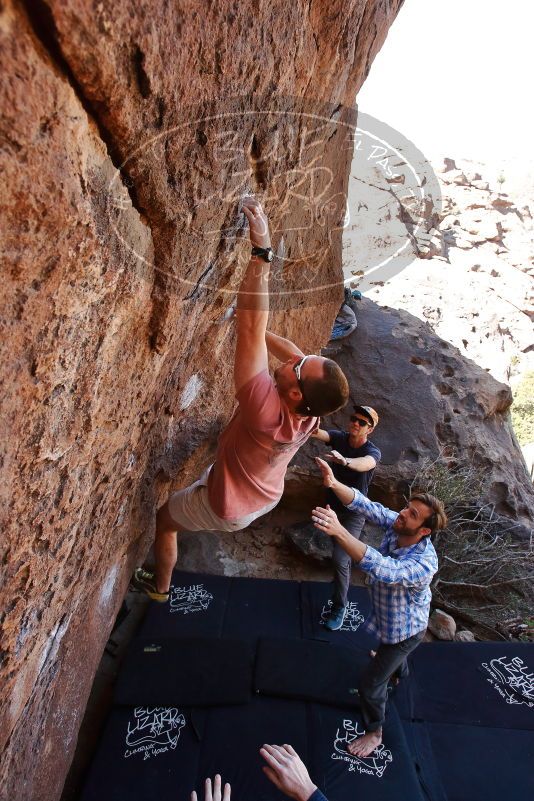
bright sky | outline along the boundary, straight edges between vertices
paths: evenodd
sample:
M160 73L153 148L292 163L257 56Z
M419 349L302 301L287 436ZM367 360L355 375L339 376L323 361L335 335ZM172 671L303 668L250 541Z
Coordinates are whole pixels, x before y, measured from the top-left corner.
M441 155L485 161L519 158L532 162L534 135L533 91L534 75L534 48L532 41L534 26L534 1L528 0L405 0L381 50L372 65L369 76L358 97L359 110L382 120L405 135L427 156Z

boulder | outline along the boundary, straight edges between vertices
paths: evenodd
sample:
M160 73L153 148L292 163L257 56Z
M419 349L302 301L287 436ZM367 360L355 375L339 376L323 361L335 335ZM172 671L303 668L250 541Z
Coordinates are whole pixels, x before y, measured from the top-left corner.
M284 533L289 542L300 552L321 562L330 562L333 551L333 544L332 539L317 529L312 523L305 522L285 528Z
M423 230L418 233L416 238L418 249L418 257L420 258L429 259L441 254L443 250L443 237L442 232L433 226L428 232Z
M513 208L515 204L507 195L502 195L500 194L493 198L490 204L495 208L500 210Z
M454 636L454 640L458 642L476 642L476 638L472 631L466 630L457 631Z
M442 164L438 169L440 173L445 173L453 170L457 170L457 166L454 159L445 157Z
M453 170L449 170L444 174L442 179L445 184L452 183L459 186L468 186L469 182L467 177L461 169L455 169Z
M437 639L451 641L455 639L456 629L456 623L453 617L439 609L435 609L430 616L428 624L428 629Z
M346 123L356 124L354 101L402 1L290 4L277 0L257 5L218 3L129 0L114 4L67 0L1 3L2 111L0 118L4 259L2 303L2 394L3 534L0 557L2 659L0 669L0 783L5 797L49 801L59 798L94 674L135 565L143 561L153 536L155 509L172 488L189 483L211 460L219 432L231 413L234 399L231 371L235 336L226 319L250 248L239 199L250 191L266 196L277 252L285 254L284 270L273 276L273 327L311 351L326 343L341 299L341 225L353 143ZM313 184L293 195L296 175L313 176Z
M373 405L380 417L380 423L370 438L382 451L382 460L374 475L370 495L396 510L402 505L410 483L425 460L441 459L452 468L456 465L469 464L487 479L486 495L478 500L494 504L497 513L522 523L530 528L534 510L534 491L511 426L509 414L512 398L510 387L499 382L445 340L439 338L428 324L406 312L379 306L364 297L359 307L357 330L342 342L325 348L322 352L336 361L350 378L350 402L344 410L322 421L322 427L346 429L352 403ZM317 482L317 472L310 458L325 452L325 446L316 440L309 440L291 463L299 470L299 482Z
M460 225L460 215L452 213L449 213L444 216L440 222L439 226L442 231L455 227Z

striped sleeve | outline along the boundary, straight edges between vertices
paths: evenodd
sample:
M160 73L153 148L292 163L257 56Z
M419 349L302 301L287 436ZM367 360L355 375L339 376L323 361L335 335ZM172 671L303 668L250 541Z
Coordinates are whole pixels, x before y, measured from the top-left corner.
M309 798L308 801L328 801L321 791L317 788L314 792Z
M363 515L368 520L383 528L391 526L399 514L387 508L376 502L371 501L357 489L353 489L355 494L352 502L347 504L347 508L352 511L356 511Z
M376 580L386 584L397 584L408 587L428 585L437 569L437 562L432 558L423 558L419 555L404 559L395 559L389 556L384 556L371 546L367 546L366 553L358 565L363 570L373 576Z

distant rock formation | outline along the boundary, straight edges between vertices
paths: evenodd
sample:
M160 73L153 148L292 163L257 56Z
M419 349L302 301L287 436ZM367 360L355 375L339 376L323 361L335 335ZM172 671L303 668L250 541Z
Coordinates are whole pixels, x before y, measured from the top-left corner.
M379 412L380 422L371 438L382 450L382 461L374 476L371 496L395 508L399 508L409 484L425 459L442 457L449 465L468 463L486 476L488 487L487 496L479 500L493 503L497 513L531 526L534 515L534 490L509 420L509 411L512 400L511 390L435 334L429 325L404 311L380 307L368 299L363 299L358 316L358 329L345 340L330 344L322 353L335 359L349 377L352 403L372 405ZM309 504L310 488L304 496L303 485L319 486L317 471L311 465L311 457L325 452L325 445L310 439L296 456L288 473L286 502L295 505L302 498ZM322 426L346 429L351 408L349 404L343 411L323 420Z
M367 296L381 304L405 310L428 322L439 336L455 345L463 354L487 370L498 380L510 383L534 368L534 194L531 174L520 175L521 164L513 162L499 170L489 165L465 160L445 158L442 163L434 163L441 189L442 207L437 219L431 218L422 226L411 245L414 258L409 266L385 284L368 289ZM349 275L360 265L349 253L345 258L345 269ZM381 226L389 230L390 222L384 218Z

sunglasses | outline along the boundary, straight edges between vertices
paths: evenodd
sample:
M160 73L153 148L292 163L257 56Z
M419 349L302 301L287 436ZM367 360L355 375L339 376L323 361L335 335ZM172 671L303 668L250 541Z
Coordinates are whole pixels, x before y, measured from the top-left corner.
M301 380L301 373L302 367L308 356L304 356L301 360L293 365L293 369L295 373L296 379L301 393L305 404L307 413L311 415L312 413L307 401L304 390Z
M358 423L361 427L368 426L370 425L369 421L366 420L358 417L354 415L350 416L350 421L353 423Z

